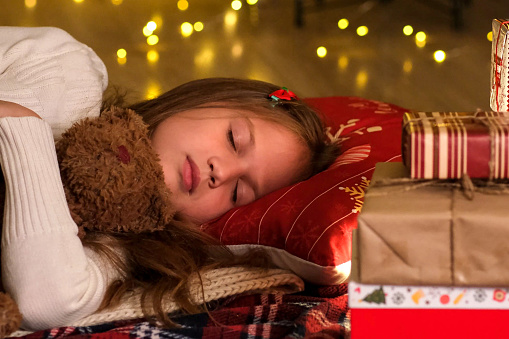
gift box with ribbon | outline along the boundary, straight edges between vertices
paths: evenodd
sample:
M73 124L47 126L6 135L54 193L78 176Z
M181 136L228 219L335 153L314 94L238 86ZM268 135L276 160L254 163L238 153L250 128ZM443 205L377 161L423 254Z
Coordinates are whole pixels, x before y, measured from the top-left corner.
M376 167L371 184L366 194L363 208L359 216L355 247L358 254L357 267L357 282L367 284L413 285L458 286L509 286L509 249L507 245L509 238L508 216L509 196L509 186L501 183L496 184L484 181L476 183L466 180L463 184L458 181L421 180L409 179L407 168L401 163L378 163Z
M472 178L504 179L509 177L509 113L495 112L409 112L404 114L402 137L402 150L404 162L409 169L411 178L424 179L457 179L466 174Z
M494 19L492 23L492 44L491 67L491 81L490 102L490 106L493 111L509 111L509 43L508 38L509 20L498 19Z

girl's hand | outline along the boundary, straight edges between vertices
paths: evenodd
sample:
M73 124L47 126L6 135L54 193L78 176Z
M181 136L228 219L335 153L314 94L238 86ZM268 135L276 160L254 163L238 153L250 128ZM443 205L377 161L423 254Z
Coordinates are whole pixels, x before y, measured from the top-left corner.
M4 101L0 100L0 118L7 117L30 117L28 116L36 117L40 119L41 119L41 117L33 111L25 107L18 104L12 102Z

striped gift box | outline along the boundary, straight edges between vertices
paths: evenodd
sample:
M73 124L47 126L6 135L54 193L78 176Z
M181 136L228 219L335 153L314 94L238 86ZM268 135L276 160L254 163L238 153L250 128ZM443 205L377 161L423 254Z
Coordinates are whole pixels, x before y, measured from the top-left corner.
M485 112L474 113L460 112L409 112L404 114L403 123L402 143L403 161L409 170L411 178L424 179L459 179L466 173L472 178L487 178L496 179L509 178L509 144L508 140L509 118L509 113Z
M492 44L491 67L491 81L490 102L490 106L493 111L509 111L509 40L508 32L509 24L509 20L494 19L492 23Z

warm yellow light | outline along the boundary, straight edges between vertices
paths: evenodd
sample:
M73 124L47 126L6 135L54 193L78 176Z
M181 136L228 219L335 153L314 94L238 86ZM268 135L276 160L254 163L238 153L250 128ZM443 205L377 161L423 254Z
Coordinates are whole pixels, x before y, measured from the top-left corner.
M416 41L422 42L426 40L427 37L425 33L421 31L417 33L416 33L415 37Z
M349 21L345 18L338 20L338 27L341 29L346 29L348 27L349 23Z
M153 31L151 30L146 26L143 27L143 32L144 36L148 37L148 36L152 35Z
M368 34L368 28L365 26L359 26L357 29L357 34L360 36L364 36Z
M147 38L147 44L150 45L156 45L159 41L159 37L156 35L152 35Z
M422 48L426 46L426 40L422 41L421 41L416 40L415 42L417 46L417 47Z
M254 5L259 1L257 0L247 0L247 4L250 5Z
M344 56L340 56L338 60L338 65L341 70L345 70L348 67L349 61L348 57Z
M123 65L125 64L127 60L125 56L124 58L117 58L117 60L118 64Z
M368 81L368 75L366 71L362 70L357 74L356 79L356 84L357 88L362 89L364 89Z
M235 25L237 22L237 14L234 12L230 11L225 14L224 21L225 25L230 26L230 27Z
M25 0L25 6L28 8L34 8L36 6L37 2L37 0Z
M231 5L232 9L236 10L240 10L242 6L242 2L239 0L235 0L231 2Z
M232 55L235 59L236 58L240 57L243 53L243 48L241 44L239 42L232 47Z
M148 61L152 63L154 63L158 61L159 59L159 54L158 52L154 50L149 50L151 51L147 52L147 56L146 56Z
M200 32L202 31L204 27L203 23L198 21L199 22L196 22L193 26L195 31Z
M438 50L434 52L434 57L435 61L439 63L443 62L446 58L446 53L442 50Z
M118 5L122 4L123 0L111 0L112 4L117 5Z
M404 35L409 36L413 33L413 27L410 25L406 25L405 27L404 25L403 31Z
M403 65L403 70L405 73L409 73L411 72L413 68L413 64L412 61L408 60L406 60Z
M85 0L74 0L75 3L81 3Z
M321 46L319 47L318 47L316 52L318 56L318 57L323 58L327 55L327 49L325 47Z
M177 6L179 10L184 11L188 9L189 5L188 1L184 0L180 0L177 2Z
M157 25L155 21L149 21L146 26L148 30L153 31L155 31L157 27Z
M188 22L185 22L181 24L181 32L182 36L187 37L191 35L193 33L194 29L192 24Z
M117 52L117 57L120 58L125 58L127 54L126 50L122 48L120 49L118 49Z
M494 40L493 39L493 34L491 30L487 35L487 39L490 41Z
M145 98L145 99L149 100L158 97L161 91L161 88L159 84L155 83L150 83L146 91Z

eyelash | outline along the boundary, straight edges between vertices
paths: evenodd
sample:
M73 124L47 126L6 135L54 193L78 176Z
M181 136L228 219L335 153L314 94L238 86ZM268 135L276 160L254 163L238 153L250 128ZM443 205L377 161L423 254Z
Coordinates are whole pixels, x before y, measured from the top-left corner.
M233 135L233 132L231 128L228 129L227 138L228 140L231 145L236 152L237 150L237 149Z

